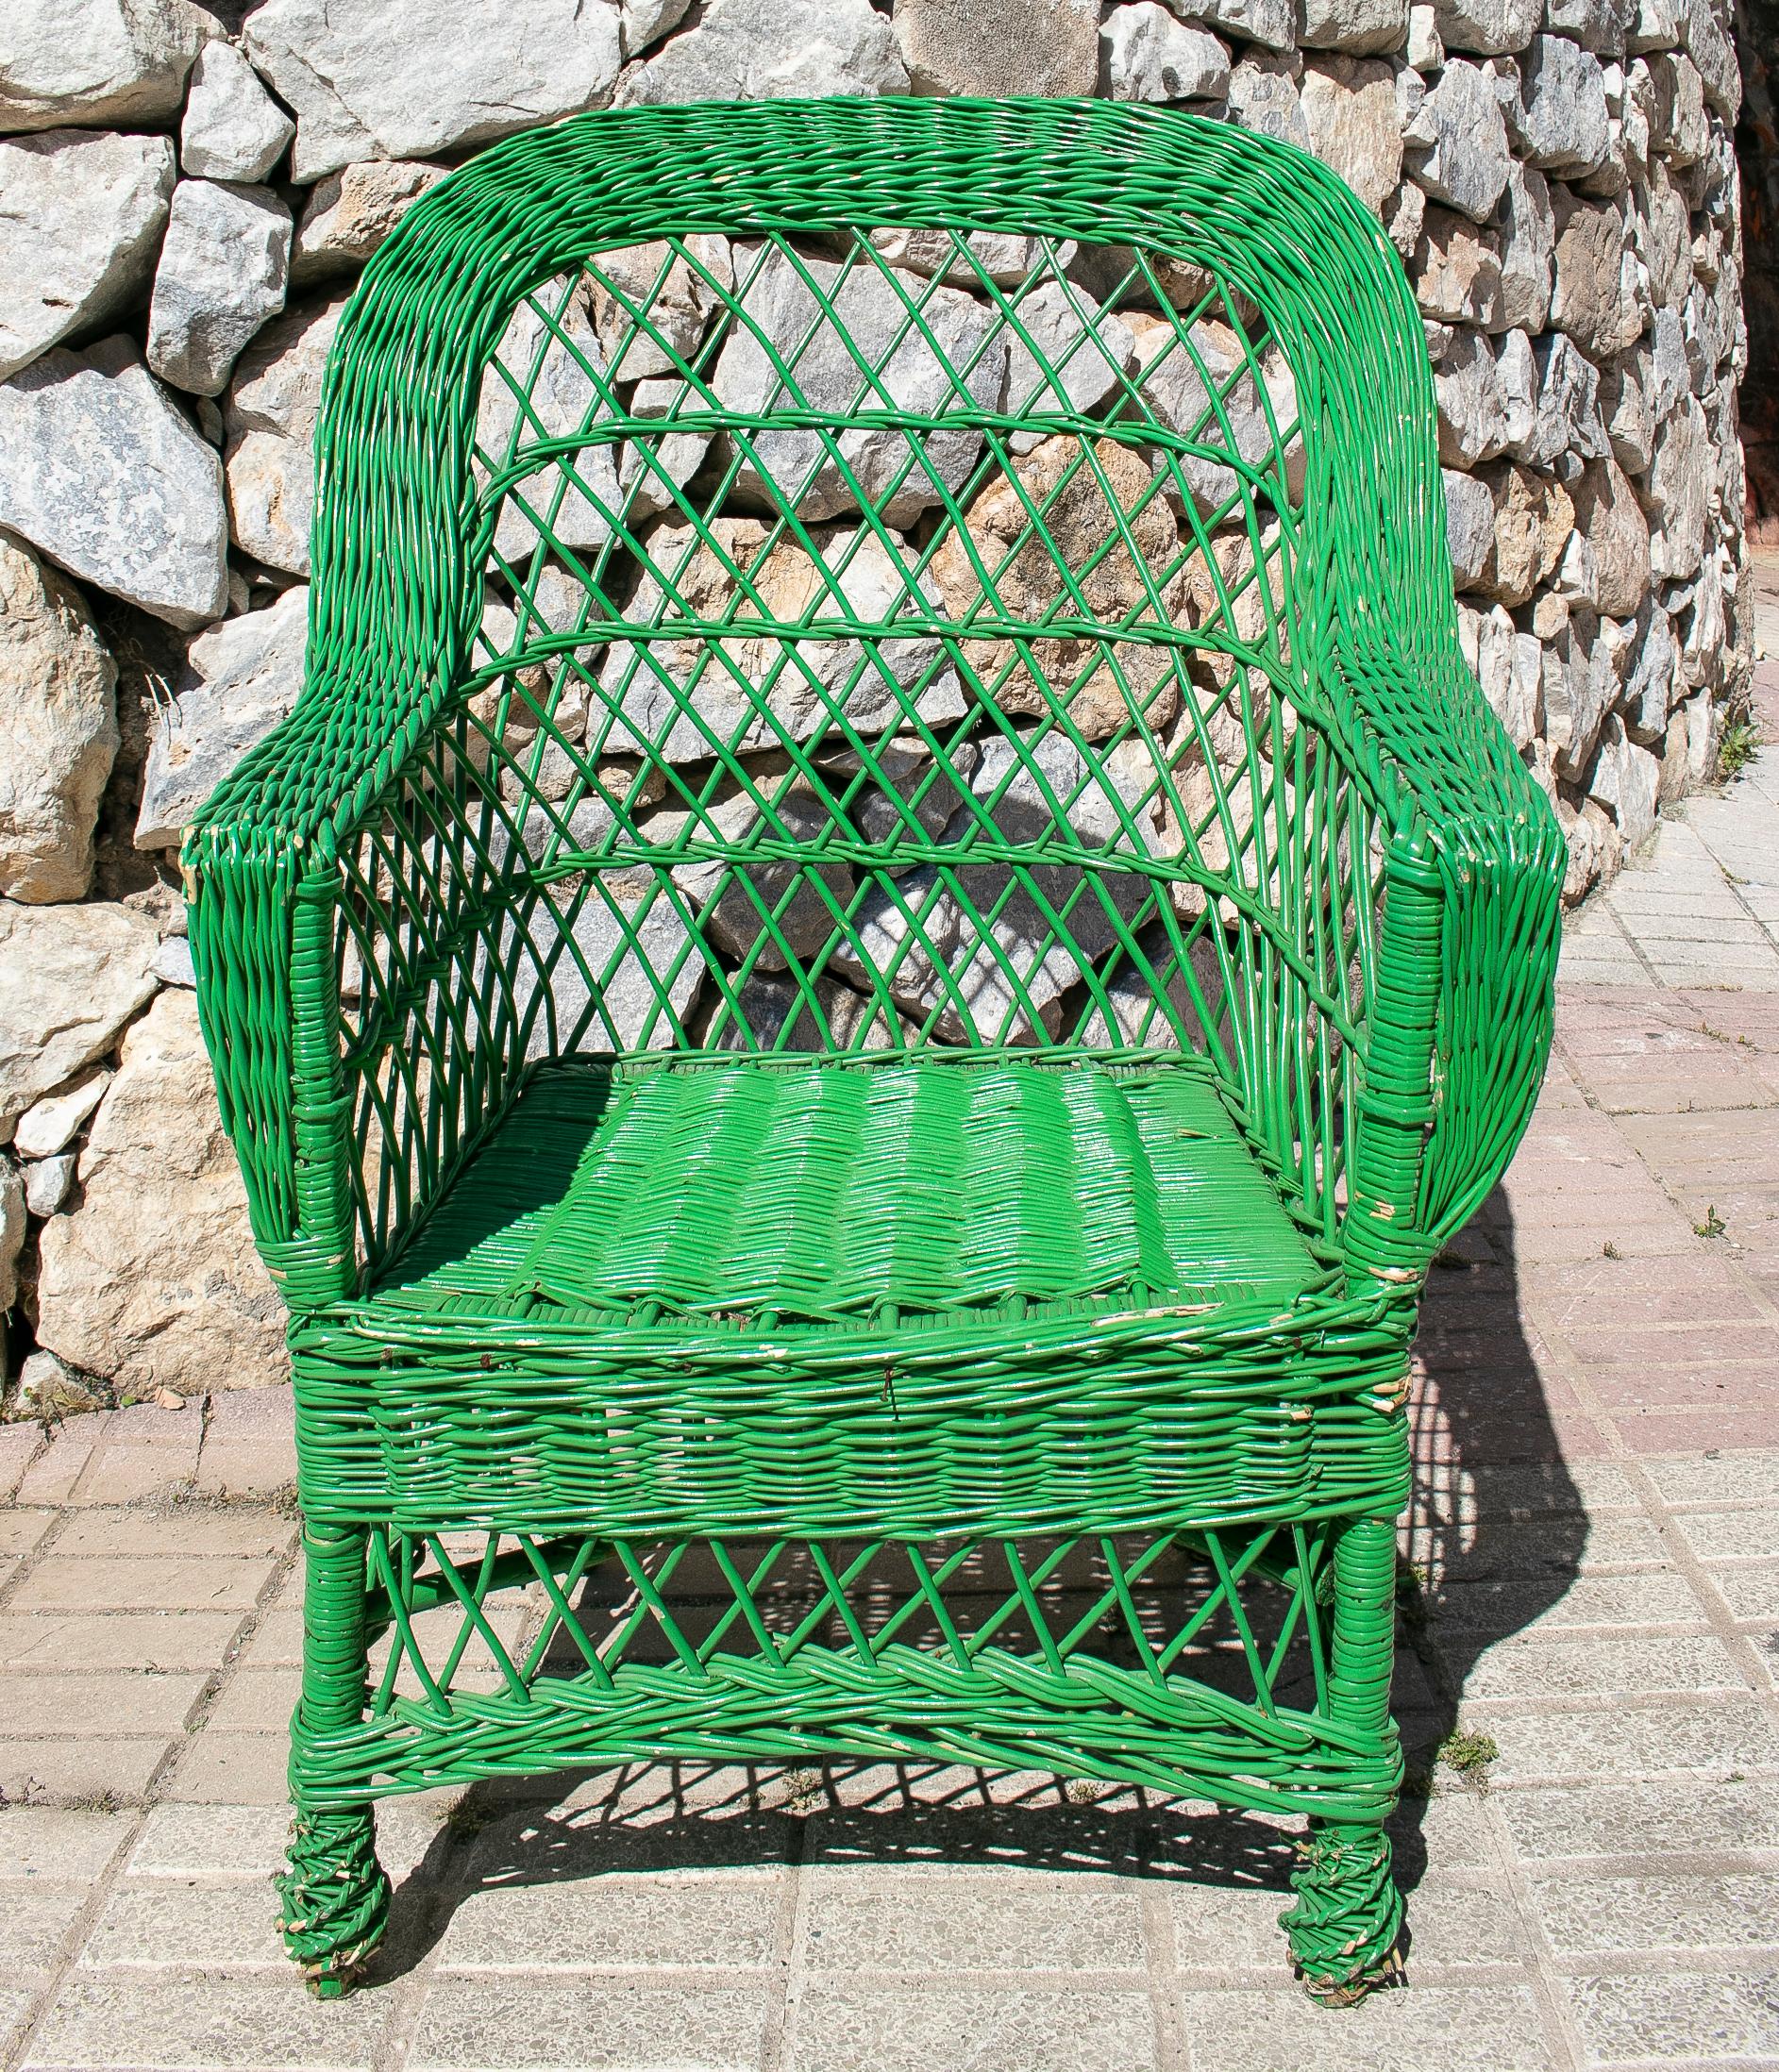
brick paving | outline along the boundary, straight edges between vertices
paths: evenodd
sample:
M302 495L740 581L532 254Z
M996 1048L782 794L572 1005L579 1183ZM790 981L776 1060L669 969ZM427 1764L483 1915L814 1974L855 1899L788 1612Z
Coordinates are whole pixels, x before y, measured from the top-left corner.
M1284 1831L1193 1805L950 1770L635 1770L397 1802L382 1813L383 1854L399 1889L378 1990L326 2006L306 1997L277 1949L268 1879L282 1842L282 1729L295 1688L301 1576L290 1505L289 1402L277 1391L0 1432L0 2022L6 2067L764 2068L764 2072L1400 2072L1687 2065L1779 2068L1779 754L1719 798L1697 798L1570 932L1556 1050L1535 1126L1503 1185L1432 1278L1415 1409L1419 1488L1404 1541L1425 1585L1405 1603L1398 1704L1418 1780L1395 1830L1415 1934L1410 1987L1341 2014L1312 2007L1285 1982L1275 1916L1290 1858ZM1494 1742L1494 1760L1466 1775L1437 1755L1454 1727Z

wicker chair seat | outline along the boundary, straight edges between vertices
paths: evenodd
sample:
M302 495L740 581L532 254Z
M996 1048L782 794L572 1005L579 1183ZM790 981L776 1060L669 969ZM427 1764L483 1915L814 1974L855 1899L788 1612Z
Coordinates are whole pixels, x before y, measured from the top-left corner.
M313 1387L304 1473L335 1511L426 1534L471 1516L493 1528L568 1527L616 1537L688 1534L715 1515L731 1530L774 1536L1070 1529L1081 1517L1142 1526L1183 1510L1269 1519L1401 1501L1401 1472L1366 1392L1400 1378L1406 1348L1345 1295L1336 1265L1293 1218L1210 1075L1195 1061L1043 1062L929 1059L878 1061L717 1060L574 1065L541 1072L404 1254L350 1311L299 1327L294 1346Z
M1287 1304L1313 1281L1328 1278L1202 1066L1184 1060L1125 1067L1088 1059L1064 1065L933 1060L869 1062L731 1061L566 1068L539 1078L442 1204L415 1246L382 1278L372 1301L394 1310L447 1311L464 1320L549 1319L649 1329L702 1321L745 1336L815 1329L870 1341L858 1357L881 1362L906 1321L955 1328L1088 1306L1108 1312L1156 1305Z

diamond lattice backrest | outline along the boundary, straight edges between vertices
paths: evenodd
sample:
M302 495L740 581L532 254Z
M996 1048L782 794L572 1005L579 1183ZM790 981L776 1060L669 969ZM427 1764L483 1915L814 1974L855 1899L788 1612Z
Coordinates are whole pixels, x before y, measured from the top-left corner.
M596 253L521 303L482 378L473 462L486 558L483 606L462 679L455 736L428 777L471 825L478 867L512 880L506 937L488 945L536 1052L681 1046L877 1049L927 1042L1138 1047L1218 1044L1243 979L1244 927L1278 908L1299 791L1319 776L1294 690L1289 552L1304 466L1291 369L1254 309L1218 276L1137 251L1033 235L879 228L814 236L679 236Z

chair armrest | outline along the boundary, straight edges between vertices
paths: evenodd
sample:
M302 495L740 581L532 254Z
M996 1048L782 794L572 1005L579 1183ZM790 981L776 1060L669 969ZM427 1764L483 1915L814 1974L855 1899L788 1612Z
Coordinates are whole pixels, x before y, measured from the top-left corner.
M1550 1044L1566 847L1554 812L1507 740L1458 650L1449 602L1407 650L1378 644L1345 672L1351 714L1395 833L1385 854L1385 898L1346 1233L1347 1255L1361 1271L1386 1281L1418 1282L1437 1248L1474 1213L1505 1167L1529 1121Z
M442 1141L425 1137L426 1172L396 1175L391 1160L417 1155L390 1106L419 1101L440 1055L424 1031L397 1028L365 1050L368 1008L414 987L412 933L439 925L441 997L471 996L479 937L455 942L429 870L400 883L396 908L379 912L379 948L363 940L364 913L391 823L402 821L403 766L442 723L435 711L337 749L338 778L319 789L310 779L337 716L314 696L313 670L303 701L188 827L181 851L199 1014L216 1081L222 1120L242 1165L256 1244L289 1306L297 1312L352 1295L363 1269L412 1223L448 1178L451 1161L495 1112L509 1076L500 1070L454 1073L451 1114ZM363 998L355 1013L342 1011L341 961L357 961ZM390 1034L415 1050L393 1068L403 1089L378 1083Z
M334 961L337 873L314 864L310 844L290 829L199 822L187 829L182 858L199 1019L215 1077L222 1123L240 1161L257 1247L290 1308L299 1311L346 1293L356 1276L345 1093L340 1070L340 1023Z

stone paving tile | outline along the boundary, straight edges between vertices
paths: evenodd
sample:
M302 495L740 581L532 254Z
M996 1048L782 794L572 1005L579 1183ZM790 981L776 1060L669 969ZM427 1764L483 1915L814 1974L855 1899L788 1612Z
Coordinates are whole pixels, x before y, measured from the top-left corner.
M281 1867L291 1824L288 1804L248 1805L162 1801L148 1812L127 1859L126 1871L133 1880L266 1879ZM456 1793L445 1792L384 1801L377 1811L378 1858L392 1880L405 1880L435 1844Z
M1665 1259L1650 1285L1638 1286L1633 1274L1614 1274L1611 1284L1578 1290L1554 1305L1556 1318L1567 1333L1619 1325L1634 1329L1644 1325L1670 1324L1688 1327L1750 1322L1766 1316L1768 1305L1728 1264L1706 1260L1695 1263L1721 1277L1711 1285L1677 1285L1684 1265L1695 1262Z
M137 1558L64 1558L54 1548L36 1564L8 1601L11 1611L246 1610L254 1606L264 1578L257 1564L237 1558L168 1556L152 1562Z
M282 1735L207 1731L187 1743L165 1786L166 1796L174 1799L214 1804L283 1805L287 1800L287 1745Z
M1713 1564L1706 1572L1708 1585L1721 1597L1731 1618L1749 1625L1771 1627L1779 1622L1779 1561Z
M1748 1369L1727 1365L1644 1365L1627 1368L1615 1363L1603 1364L1589 1375L1592 1390L1602 1403L1628 1417L1691 1411L1708 1416L1720 1413L1754 1414L1779 1402L1779 1379L1762 1367Z
M1587 1710L1530 1712L1515 1700L1494 1705L1466 1695L1466 1723L1491 1733L1502 1751L1490 1773L1494 1784L1661 1777L1670 1772L1764 1773L1779 1780L1779 1717L1772 1707L1751 1693L1739 1698L1718 1696L1703 1701L1624 1704Z
M1486 1798L1483 1795L1465 1790L1441 1790L1429 1799L1404 1796L1389 1831L1400 1859L1409 1863L1423 1860L1441 1873L1494 1870L1501 1856Z
M19 1980L0 1987L0 2037L8 2048L9 2056L25 2030L38 1996L37 1983L29 1980Z
M1444 1985L1375 1995L1352 2010L1321 2009L1288 1988L1196 1992L1183 1996L1183 2025L1196 2062L1222 2072L1536 2072L1566 2064L1525 1982L1498 1982L1485 1985Z
M1690 1547L1702 1560L1710 1562L1759 1560L1779 1558L1779 1511L1720 1510L1684 1512L1676 1522Z
M144 1445L106 1445L96 1456L81 1479L78 1491L70 1500L109 1506L168 1496L189 1486L195 1467L197 1448L194 1441L189 1448L177 1454Z
M237 1971L247 1968L272 1969L288 1984L288 1966L276 1928L278 1904L268 1879L213 1883L164 1880L128 1880L112 1892L82 1947L79 1962L83 1969L128 1967L152 1972L165 1968Z
M8 1509L0 1512L0 1556L16 1557L29 1552L42 1539L51 1524L57 1522L59 1514L53 1510Z
M0 1806L0 1879L91 1880L99 1877L126 1841L134 1824L129 1816L120 1813L11 1803Z
M243 1668L227 1686L211 1711L208 1724L218 1732L285 1733L300 1690L300 1670L294 1668Z
M429 1991L407 2064L410 2072L504 2072L504 2067L605 2068L625 2072L753 2072L773 2006L764 1987L700 1984L689 1991L676 1981L601 1980L596 1982L537 1981L517 1992L508 1980L445 1979Z
M1497 1696L1545 1696L1667 1691L1681 1695L1710 1691L1741 1692L1746 1686L1742 1673L1720 1641L1711 1635L1569 1638L1535 1631L1512 1633L1479 1661L1466 1687L1470 1699Z
M1533 1907L1559 1956L1580 1958L1644 1952L1682 1952L1779 1947L1779 1869L1765 1872L1536 1877L1527 1881Z
M1140 1972L1148 1963L1137 1880L1081 1874L1052 1878L1041 1884L1012 1883L1001 1876L932 1878L913 1870L884 1879L863 1871L815 1872L809 1880L804 1925L806 1961L813 1971L846 1969L915 1972L942 1976L949 1970Z
M261 1669L299 1667L302 1660L303 1614L299 1604L274 1603L260 1612L252 1633L243 1646L239 1660L242 1666Z
M209 1670L219 1664L243 1621L240 1612L0 1612L0 1669L59 1669L75 1661L89 1669Z
M456 1907L439 1948L439 1962L446 1971L553 1971L753 1970L771 1963L783 1880L777 1871L765 1870L721 1878L666 1880L633 1875L594 1876L562 1883L493 1886L471 1894Z
M171 1734L181 1730L207 1680L198 1675L95 1672L76 1674L46 1673L0 1679L0 1737L11 1738L56 1733L74 1722L99 1724L116 1735Z
M0 1504L15 1501L23 1479L45 1443L39 1427L27 1424L13 1424L0 1428Z
M1779 1967L1726 1972L1669 1972L1579 1978L1564 1982L1590 2064L1605 2064L1623 2060L1702 2063L1771 2059L1779 2054Z
M102 1412L70 1418L55 1429L48 1443L36 1448L16 1490L16 1502L29 1505L59 1505L71 1500L76 1485L99 1447L109 1414Z
M1428 1968L1524 1966L1531 1953L1529 1934L1502 1881L1441 1875L1425 1877L1408 1896L1415 1976ZM1175 1931L1176 1963L1185 1972L1248 1970L1277 1978L1283 1942L1277 1915L1291 1898L1289 1892L1181 1882L1170 1885L1167 1896Z
M1032 1987L886 1987L822 1982L806 1987L791 2019L785 2072L1030 2072L1040 2064L1049 2072L1145 2072L1156 2064L1154 2014L1150 1998L1143 1992Z
M288 1491L294 1485L295 1471L294 1450L287 1445L217 1445L207 1442L201 1453L193 1479L193 1488L201 1493L238 1500L249 1499Z
M1687 1581L1676 1572L1664 1570L1627 1575L1577 1577L1552 1602L1548 1589L1519 1579L1452 1582L1440 1592L1437 1613L1443 1626L1482 1629L1493 1635L1510 1627L1524 1631L1618 1626L1703 1624L1707 1612Z
M291 1551L300 1530L295 1523L258 1506L212 1506L186 1503L165 1507L93 1508L71 1515L56 1538L57 1556L143 1558L163 1561L170 1546L176 1546L181 1558L227 1557L269 1562Z
M1647 1471L1662 1498L1674 1507L1779 1503L1779 1454L1720 1455L1649 1462Z
M363 1994L343 2002L319 2002L286 1983L255 1986L241 1980L141 1979L78 1975L64 1985L32 2042L25 2066L82 2068L82 2072L134 2072L135 2067L215 2068L253 2072L271 2067L290 2072L370 2072L394 2009L387 1996Z
M545 1871L553 1880L582 1879L636 1871L696 1877L715 1870L737 1870L787 1863L796 1855L800 1838L797 1824L780 1814L744 1812L696 1818L663 1816L582 1820L571 1810L530 1806L492 1813L481 1823L470 1847L464 1876L473 1882L516 1885Z
M0 1975L11 1980L24 1972L41 1973L59 1958L80 1914L92 1899L94 1881L66 1882L28 1878L0 1880Z
M52 1800L104 1805L142 1799L176 1744L167 1736L130 1738L60 1732L46 1736L0 1740L0 1796L10 1801Z
M1563 1858L1609 1857L1642 1860L1662 1856L1779 1849L1779 1794L1767 1782L1717 1779L1704 1783L1667 1776L1651 1782L1502 1791L1492 1801L1520 1860L1529 1864Z

